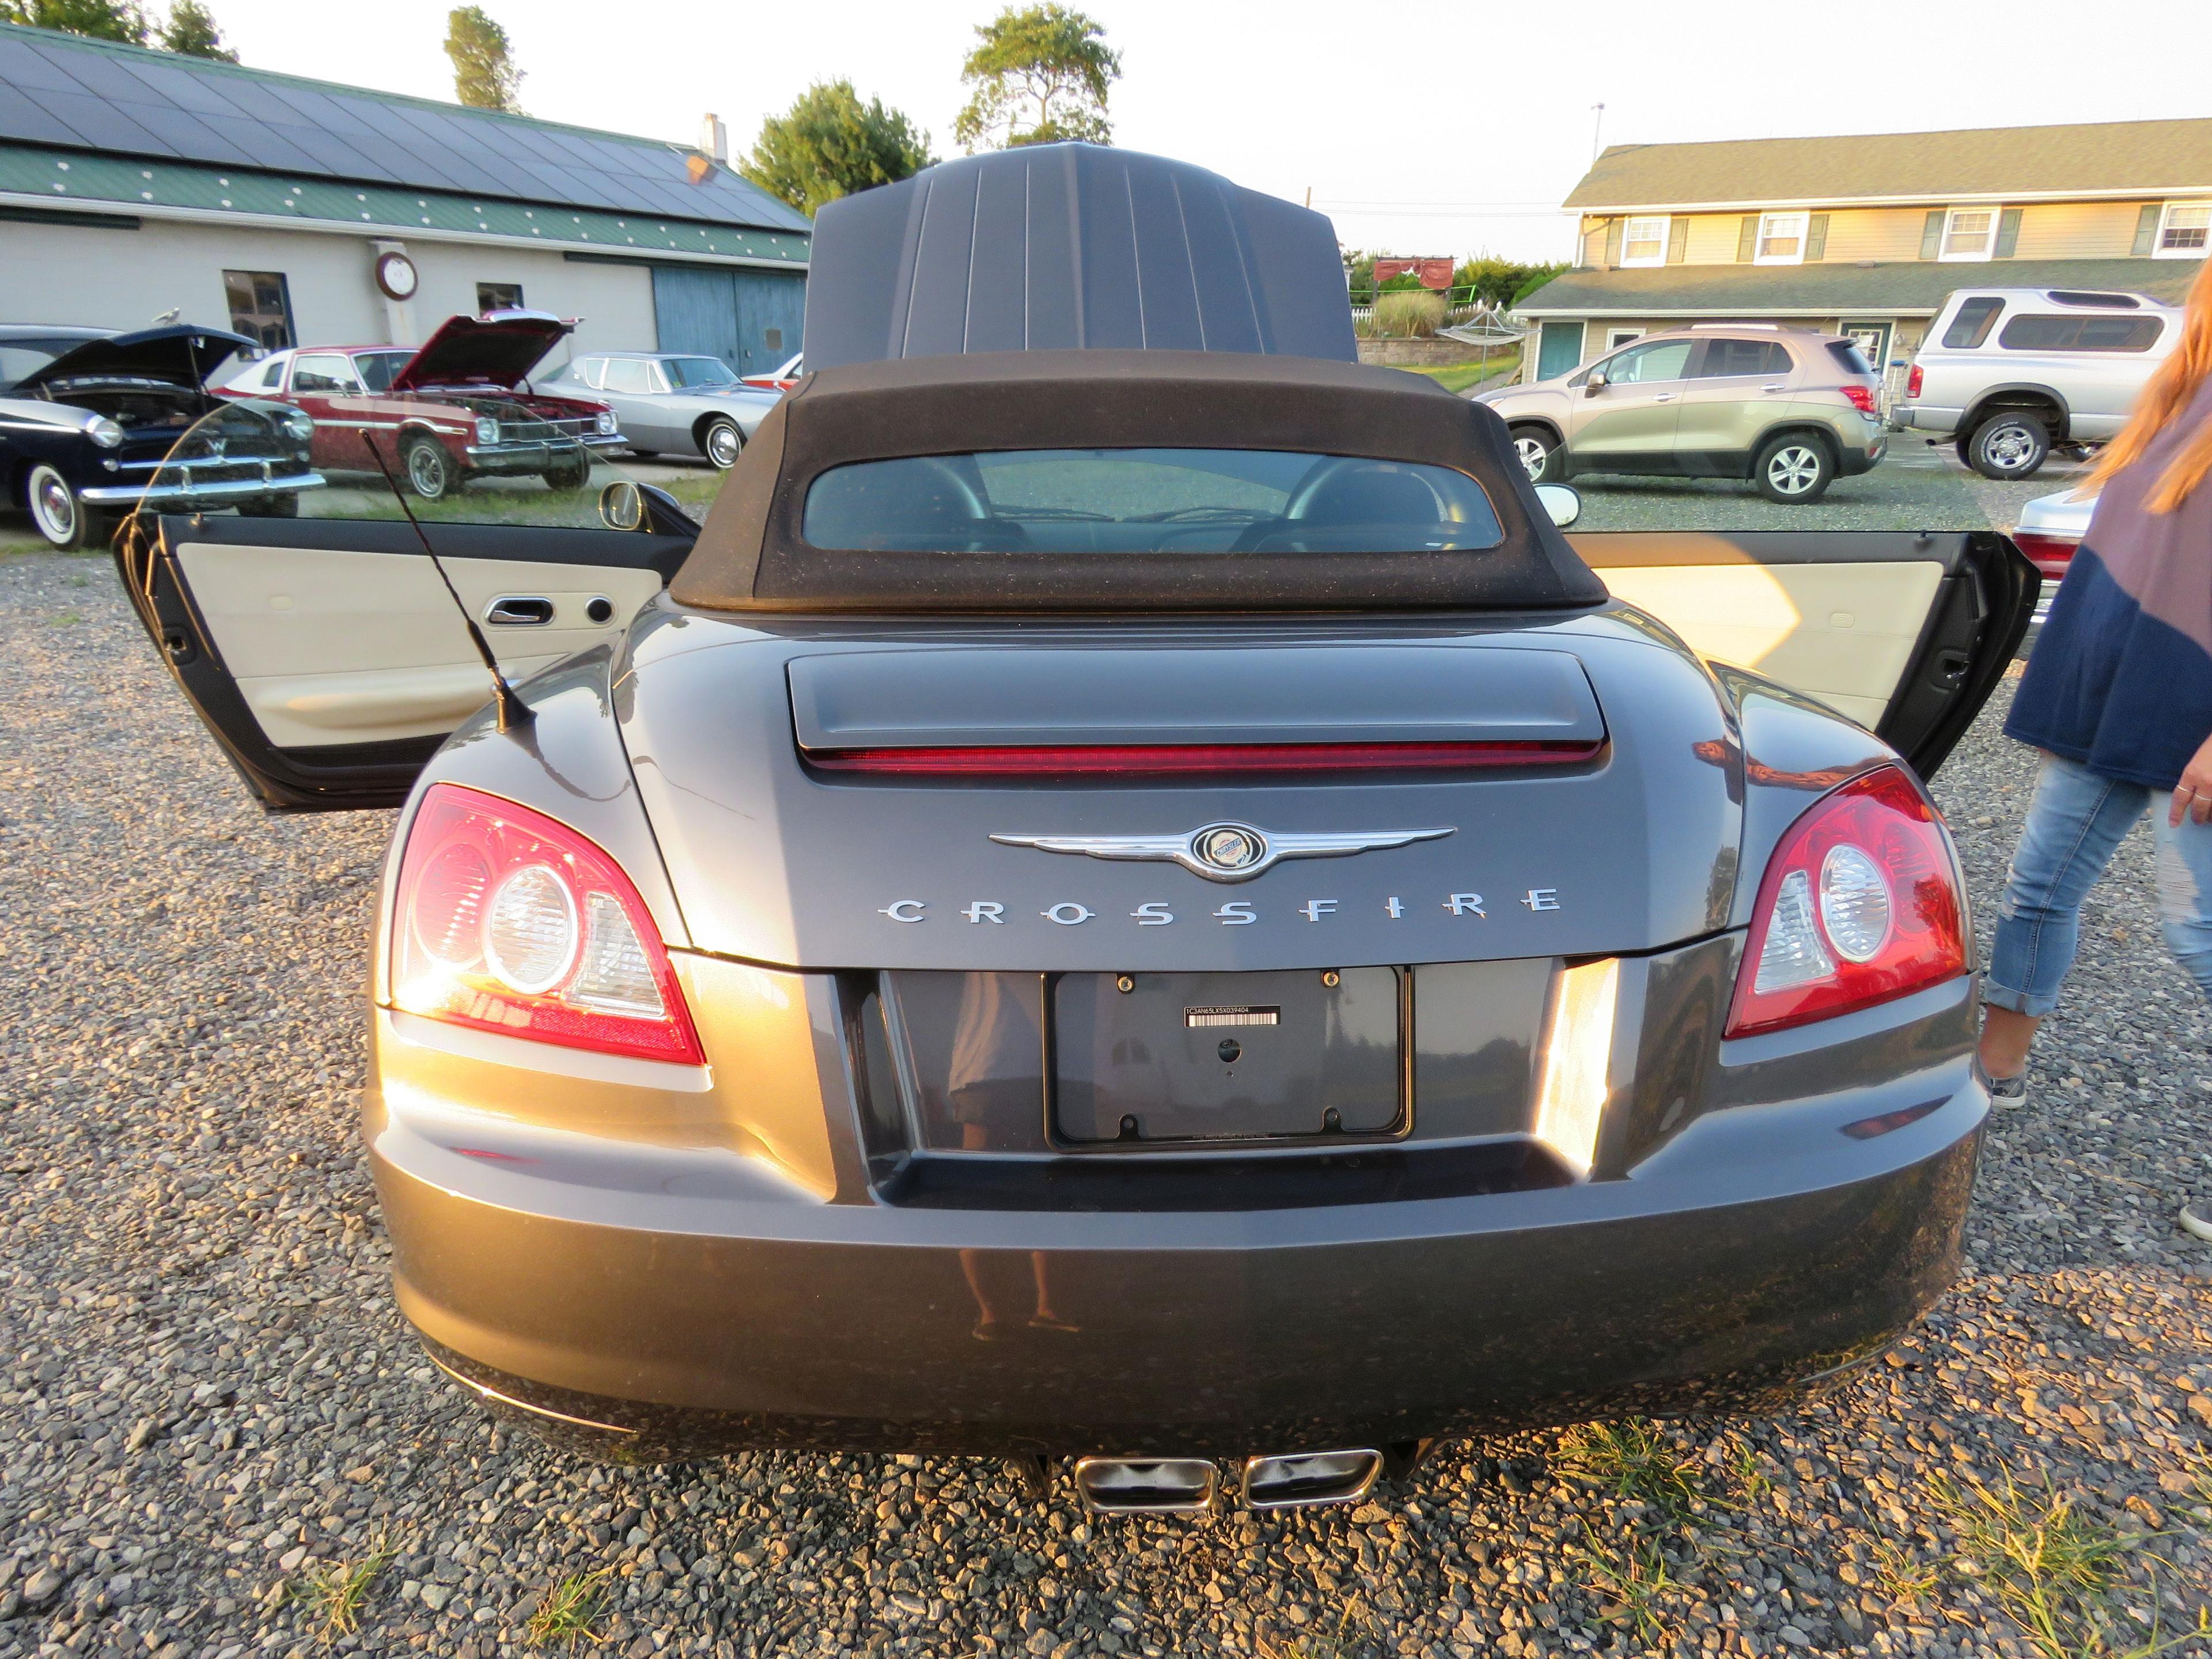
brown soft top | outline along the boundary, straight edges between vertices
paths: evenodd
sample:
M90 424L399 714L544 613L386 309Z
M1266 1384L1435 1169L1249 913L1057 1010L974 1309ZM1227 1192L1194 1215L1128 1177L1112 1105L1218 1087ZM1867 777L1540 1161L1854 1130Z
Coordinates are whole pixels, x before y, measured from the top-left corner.
M1543 514L1498 416L1414 374L1322 359L1236 353L1090 349L980 353L855 363L807 374L764 420L733 467L671 593L685 605L733 611L1062 611L1552 608L1603 604L1607 592ZM1060 448L1168 447L1273 450L1435 465L1470 475L1486 489L1504 533L1501 545L1482 550L1385 553L1146 552L1136 555L1016 551L832 551L811 547L799 533L807 489L822 472L854 462L911 456Z

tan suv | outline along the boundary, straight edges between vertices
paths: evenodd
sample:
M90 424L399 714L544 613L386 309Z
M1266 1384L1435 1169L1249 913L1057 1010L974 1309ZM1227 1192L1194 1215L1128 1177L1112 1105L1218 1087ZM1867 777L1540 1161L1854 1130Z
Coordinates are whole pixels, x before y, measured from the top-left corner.
M1479 398L1507 422L1521 460L1533 479L1549 481L1595 473L1748 478L1768 500L1791 504L1817 501L1836 477L1863 474L1879 461L1887 447L1878 377L1850 339L1769 325L1703 325L1645 337L1565 376L1483 394Z

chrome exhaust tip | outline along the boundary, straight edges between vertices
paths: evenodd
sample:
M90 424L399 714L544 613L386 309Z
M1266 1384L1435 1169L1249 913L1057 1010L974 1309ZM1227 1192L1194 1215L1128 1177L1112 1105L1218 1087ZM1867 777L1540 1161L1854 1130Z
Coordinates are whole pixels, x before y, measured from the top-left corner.
M1323 1506L1358 1502L1368 1495L1382 1469L1382 1453L1368 1448L1247 1458L1243 1468L1241 1492L1244 1505L1255 1510Z
M1073 1473L1077 1491L1085 1509L1097 1514L1205 1514L1213 1508L1220 1471L1211 1459L1178 1458L1145 1459L1087 1455L1078 1460Z

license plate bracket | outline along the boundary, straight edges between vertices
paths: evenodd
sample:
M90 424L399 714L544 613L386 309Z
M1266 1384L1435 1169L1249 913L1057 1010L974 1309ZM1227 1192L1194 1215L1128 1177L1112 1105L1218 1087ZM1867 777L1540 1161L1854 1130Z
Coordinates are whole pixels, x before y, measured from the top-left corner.
M1046 996L1049 1117L1055 1139L1078 1146L1231 1139L1325 1139L1391 1134L1406 1121L1406 987L1401 969L1382 968L1218 974L1068 974L1054 976Z

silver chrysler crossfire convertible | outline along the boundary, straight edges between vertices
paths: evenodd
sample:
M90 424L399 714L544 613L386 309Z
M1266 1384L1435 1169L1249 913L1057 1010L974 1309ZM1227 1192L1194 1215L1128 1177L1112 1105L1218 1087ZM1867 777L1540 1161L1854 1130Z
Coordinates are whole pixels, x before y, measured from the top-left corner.
M352 519L140 518L118 553L143 623L224 753L273 809L400 806L379 911L362 1125L393 1244L398 1301L434 1359L468 1389L579 1443L640 1461L757 1445L1006 1455L1104 1511L1342 1502L1447 1439L1619 1413L1771 1409L1880 1354L1952 1279L1988 1099L1976 1069L1973 939L1954 849L1923 785L2000 677L2033 608L2035 572L2001 536L1979 532L1562 533L1494 416L1411 374L1358 365L1334 232L1322 217L1171 161L1071 144L963 159L828 207L818 220L801 382L759 428L703 520L605 468L591 523L412 521L402 500Z

